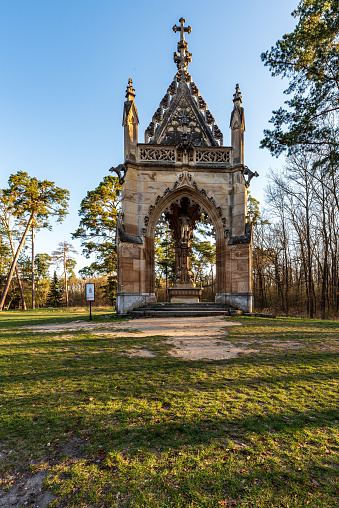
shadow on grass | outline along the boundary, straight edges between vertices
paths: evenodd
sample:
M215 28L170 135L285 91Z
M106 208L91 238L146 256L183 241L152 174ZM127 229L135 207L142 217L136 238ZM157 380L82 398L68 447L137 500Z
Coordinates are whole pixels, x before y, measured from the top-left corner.
M338 376L339 370L339 353L327 352L305 352L265 353L258 355L248 355L225 360L184 360L171 357L140 358L136 357L130 358L122 354L132 347L138 346L151 347L150 339L161 346L162 336L145 337L139 336L124 338L82 338L62 340L30 341L24 344L12 344L6 347L16 347L17 352L5 352L1 355L7 364L14 364L8 374L0 373L0 383L10 382L31 381L38 379L55 380L59 378L77 379L92 370L99 370L98 375L108 376L118 373L124 376L138 372L138 389L142 387L142 377L155 379L159 374L179 374L184 376L181 383L187 389L200 383L210 390L243 384L250 386L260 383L285 382L300 380L312 380L327 379ZM211 382L207 379L190 383L190 374L198 369L208 372L217 369L224 369L223 374ZM37 372L23 374L15 371L14 367L20 366L29 359L29 368ZM46 350L33 353L19 351L28 348L46 348ZM73 350L57 351L56 348L73 348ZM288 369L298 370L297 374L289 374ZM331 365L328 373L323 371ZM265 374L262 370L271 370ZM286 368L286 373L281 371ZM23 367L27 370L28 366Z
M29 316L22 311L10 311L3 313L0 312L0 328L6 328L11 329L16 328L20 328L23 333L27 330L20 327L29 326L41 326L51 324L56 324L71 323L75 321L80 321L89 322L89 310L81 312L75 310L72 316L72 311L65 310L65 316L60 313L53 315L52 311L44 310L43 315L31 313ZM94 312L92 309L92 323L110 321L123 321L127 318L120 318L114 310L100 310L97 315L94 308ZM109 318L104 319L104 316L109 316ZM11 314L11 312L15 312L15 314ZM48 312L52 312L49 315Z
M223 415L216 418L202 417L198 419L181 418L167 411L168 422L140 422L132 428L128 427L129 415L118 410L112 414L116 427L107 428L102 422L104 415L99 412L95 421L88 421L91 412L76 418L68 411L50 411L50 421L67 423L67 429L79 430L85 428L90 439L82 455L84 471L88 466L90 473L88 482L92 481L93 471L104 472L113 491L118 488L128 506L153 506L136 491L137 485L141 486L146 496L151 492L158 497L158 506L188 506L187 500L198 502L198 506L218 506L216 499L230 498L250 502L257 498L263 508L269 500L271 507L286 507L289 497L293 501L289 506L301 507L305 506L324 507L336 506L338 492L337 479L338 471L336 463L329 468L330 456L319 450L321 462L311 453L305 454L301 463L287 454L289 437L304 429L313 429L337 425L338 412L330 409L325 409L314 414L308 410L294 416L293 424L285 421L283 413L268 415L257 414L234 418ZM267 446L266 451L253 449L250 437L255 434L258 438L272 435L286 441L286 449L277 457ZM146 457L158 456L156 475L147 462ZM232 448L232 442L241 440L247 444L239 449ZM126 465L121 467L114 459L117 453ZM179 483L184 500L176 501ZM199 496L206 498L205 502L199 501ZM326 490L326 498L321 492L322 488ZM41 439L46 440L41 429ZM161 496L165 496L166 501L161 502ZM313 500L309 505L305 502L309 499ZM21 419L21 427L26 427ZM203 457L198 460L199 452ZM51 448L48 453L53 456Z
M93 481L93 490L98 489L91 475L93 471L109 475L107 483L115 496L119 490L126 506L188 507L191 501L202 507L218 506L216 499L232 498L247 506L298 507L337 507L337 491L338 464L319 446L319 457L305 452L301 463L288 454L289 440L296 444L300 433L307 431L326 433L338 427L338 405L324 390L317 400L309 391L310 408L295 409L295 400L289 400L288 394L338 379L338 354L290 352L265 356L242 357L221 361L187 361L169 357L147 358L131 358L121 355L124 349L151 343L152 338L138 336L122 339L83 337L79 333L76 339L40 340L35 336L24 347L47 348L35 356L20 350L5 357L5 361L13 364L8 375L0 374L0 382L6 390L11 383L15 388L9 401L2 392L3 414L0 437L32 446L31 454L40 449L48 457L54 457L54 464L62 462L61 444L68 441L71 435L88 438L82 457L85 462L81 469L92 468L87 482ZM244 398L238 401L221 397L222 405L203 412L197 405L204 404L205 393L218 401L218 392L224 395L242 393ZM258 440L280 438L282 450L277 456L263 443L261 451L250 443L253 436ZM109 459L119 453L126 461L126 471L116 469ZM90 504L92 499L85 494L78 500L72 490L72 506L84 506L84 500ZM147 456L157 456L157 475L144 463ZM271 400L282 388L287 397L282 405ZM265 410L256 403L265 392L269 402ZM74 351L55 351L62 346L74 347ZM256 404L251 408L242 407L250 399ZM192 459L200 453L205 453L203 461ZM184 452L186 463L176 467ZM246 444L234 449L233 444L236 440ZM21 396L16 396L16 389L22 383ZM183 499L178 499L178 487ZM152 504L152 495L158 504ZM47 439L52 445L46 448Z

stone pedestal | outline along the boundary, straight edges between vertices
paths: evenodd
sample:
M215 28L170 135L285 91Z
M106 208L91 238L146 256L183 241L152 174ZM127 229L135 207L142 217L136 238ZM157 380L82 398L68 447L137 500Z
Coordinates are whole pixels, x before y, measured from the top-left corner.
M245 312L252 312L253 308L253 294L249 292L245 293L237 293L217 293L215 299L215 303L221 303L225 305L231 305Z
M123 314L127 313L135 308L143 305L147 305L149 303L156 303L156 298L155 293L141 293L123 292L125 293L118 292L116 300L116 310L118 314Z
M192 285L179 285L168 289L169 298L171 303L199 303L202 292L202 288L197 287L193 287Z

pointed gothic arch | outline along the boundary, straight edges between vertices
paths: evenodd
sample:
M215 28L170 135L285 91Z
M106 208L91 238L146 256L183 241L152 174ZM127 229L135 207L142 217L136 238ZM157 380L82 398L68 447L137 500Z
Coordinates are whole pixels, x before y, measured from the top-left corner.
M225 230L223 222L219 212L214 203L203 194L189 185L184 184L166 194L154 207L147 223L146 229L144 233L146 240L146 253L147 264L146 262L147 277L149 284L148 291L153 294L155 290L155 269L154 246L154 238L157 225L163 213L169 210L173 204L180 204L182 198L187 198L193 204L200 206L200 212L207 214L215 230L216 248L216 293L222 292L224 272L223 268L225 261L224 256L226 251L223 247L225 235Z

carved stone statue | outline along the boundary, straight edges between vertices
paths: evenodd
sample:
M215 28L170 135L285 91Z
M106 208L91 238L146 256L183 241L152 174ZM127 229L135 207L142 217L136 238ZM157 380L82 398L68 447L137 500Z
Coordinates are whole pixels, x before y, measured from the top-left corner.
M189 243L191 239L191 227L189 218L187 216L183 216L179 219L180 231L180 237L182 242Z
M175 246L176 269L175 280L175 284L194 285L193 277L190 265L191 243L193 229L189 215L181 214L177 223L177 237L179 241L176 241Z

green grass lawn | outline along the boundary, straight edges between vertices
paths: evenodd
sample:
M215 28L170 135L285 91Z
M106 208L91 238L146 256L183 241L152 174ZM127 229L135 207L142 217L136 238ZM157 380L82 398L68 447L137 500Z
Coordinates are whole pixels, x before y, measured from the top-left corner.
M35 332L19 328L24 325L89 319L87 310L53 311L47 309L28 312L11 311L0 313L0 490L3 494L26 489L29 481L37 475L43 475L42 492L51 492L50 507L219 507L236 506L247 507L322 508L339 506L339 435L338 380L339 323L304 319L231 318L243 325L229 328L229 335L224 339L235 344L248 342L248 347L261 351L229 360L217 361L186 361L168 355L169 347L161 336L149 337L145 334L116 338L95 335L88 331ZM94 321L107 326L118 319L108 311L94 309ZM153 358L130 357L125 353L134 345L146 348L155 354ZM21 506L36 506L33 494ZM128 326L125 320L119 329ZM16 506L21 507L19 494ZM278 347L289 342L289 347Z

